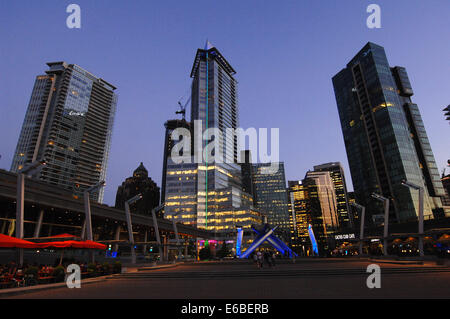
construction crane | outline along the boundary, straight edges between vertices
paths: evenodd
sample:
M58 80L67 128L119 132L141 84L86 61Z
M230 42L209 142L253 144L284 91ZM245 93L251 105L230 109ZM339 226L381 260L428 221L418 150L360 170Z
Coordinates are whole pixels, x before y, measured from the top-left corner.
M178 104L180 108L180 110L175 112L177 113L175 114L182 114L182 119L185 120L186 114L186 108L189 103L191 100L191 96L190 96L187 101L184 105L181 103L181 99L179 102L178 100Z

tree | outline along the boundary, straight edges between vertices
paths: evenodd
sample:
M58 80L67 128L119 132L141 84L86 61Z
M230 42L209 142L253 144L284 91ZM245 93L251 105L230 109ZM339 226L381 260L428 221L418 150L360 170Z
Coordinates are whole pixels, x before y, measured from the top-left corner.
M205 247L199 251L199 256L200 260L206 260L211 258L212 256L211 251L209 247L210 246L206 247Z
M230 253L230 252L225 242L224 242L222 246L221 245L221 249L217 252L217 257L222 258L227 257Z

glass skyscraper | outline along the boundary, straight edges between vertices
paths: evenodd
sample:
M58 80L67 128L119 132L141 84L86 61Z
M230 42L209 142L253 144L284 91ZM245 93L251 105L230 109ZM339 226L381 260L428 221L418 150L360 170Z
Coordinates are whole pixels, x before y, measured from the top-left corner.
M437 217L443 214L441 199L443 188L435 161L417 105L410 100L413 93L405 68L399 67L390 68L383 46L368 42L358 53L345 68L333 77L333 84L356 198L356 202L367 207L368 215L383 214L382 203L370 197L372 193L378 193L390 199L390 220L403 221L417 218L418 204L418 192L401 185L403 179L425 188L424 215Z
M279 169L274 173L271 168L271 163L258 163L253 165L253 178L255 199L254 200L256 207L261 210L261 213L267 217L267 222L272 226L278 226L277 232L284 234L282 235L287 241L290 237L290 221L288 199L289 197L287 192L284 166L284 162L279 162L278 165Z
M227 139L227 129L236 129L238 125L238 115L237 82L234 78L235 71L221 53L207 41L205 48L197 50L191 73L192 82L191 91L191 117L190 128L194 138L201 142L193 145L191 164L175 164L169 157L166 171L165 198L165 216L169 219L176 217L178 221L226 235L235 232L237 225L247 229L253 224L260 224L262 220L260 214L253 207L253 197L242 190L242 180L241 167L237 162L237 138L233 135ZM203 141L202 135L208 129L216 129L224 138L219 140L217 136L212 136ZM209 155L203 156L203 152L215 156L223 153L223 161L215 161ZM218 147L212 151L212 145L215 140Z
M27 164L39 160L45 160L47 164L38 174L38 178L49 183L73 191L74 196L79 196L87 188L105 179L117 99L114 86L104 80L93 75L75 64L68 64L64 62L46 63L49 67L45 75L37 75L10 171L17 172ZM99 193L91 195L93 199L103 202L103 188Z
M309 183L308 186L314 185L316 194L320 205L320 213L313 217L321 220L326 234L336 231L339 226L339 220L337 210L337 205L336 194L331 174L329 171L322 171L318 172L312 171L308 171L305 177L305 180L310 180L314 183ZM310 196L312 193L310 190Z
M340 227L351 228L353 225L352 215L349 206L347 195L347 189L344 172L342 165L338 162L328 163L314 166L314 171L319 172L327 171L329 172L334 185L335 192L336 198L336 204L337 214L340 226Z
M301 180L299 181L288 181L289 207L290 222L291 234L291 244L294 249L304 255L306 254L306 249L311 246L308 231L308 227L312 222L312 215L309 209L309 196L308 187L303 184Z
M165 218L170 219L174 219L182 223L196 227L197 225L197 181L198 165L194 163L174 163L169 155L167 162L165 182L165 195L164 205L165 203L164 214Z
M309 255L312 253L311 248L311 243L308 231L308 226L311 225L317 241L319 250L321 254L327 254L334 245L334 240L333 236L339 227L339 221L337 207L337 197L331 171L320 171L316 172L308 171L305 177L302 181L289 181L290 209L290 222L292 246L302 255Z
M161 193L161 203L164 203L165 199L166 192L167 174L167 168L169 160L171 156L171 153L175 143L172 139L172 132L176 129L180 128L184 128L191 131L191 124L184 119L180 120L175 119L173 120L168 120L164 125L166 129L165 132L165 139L163 155L163 168L162 172ZM180 136L180 143L182 139L182 136ZM172 163L172 168L174 167L174 163ZM182 166L179 167L182 168Z

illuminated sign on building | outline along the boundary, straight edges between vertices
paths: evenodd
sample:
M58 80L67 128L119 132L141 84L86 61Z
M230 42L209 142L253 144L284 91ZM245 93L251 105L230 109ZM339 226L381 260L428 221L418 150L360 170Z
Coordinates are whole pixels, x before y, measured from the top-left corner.
M335 236L336 241L337 240L354 239L355 239L355 234L353 233L351 234L340 234Z

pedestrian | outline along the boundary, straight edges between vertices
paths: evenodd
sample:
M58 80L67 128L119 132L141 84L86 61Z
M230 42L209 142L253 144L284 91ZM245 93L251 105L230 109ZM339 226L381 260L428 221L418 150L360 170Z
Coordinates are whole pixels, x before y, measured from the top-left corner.
M257 252L258 268L262 268L263 266L263 254L259 251Z
M265 252L264 255L264 259L267 263L270 268L272 266L271 261L270 254L269 252Z

